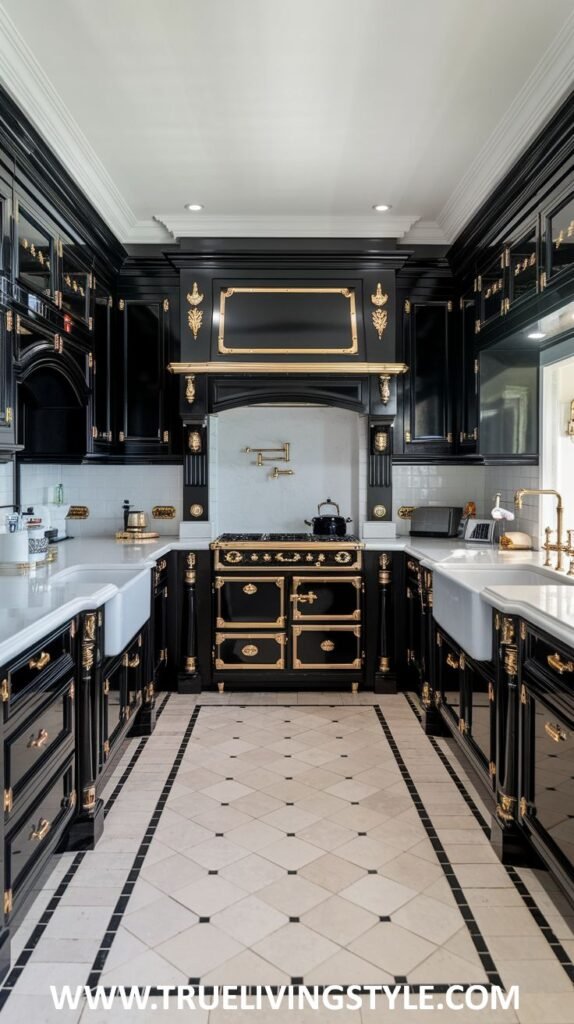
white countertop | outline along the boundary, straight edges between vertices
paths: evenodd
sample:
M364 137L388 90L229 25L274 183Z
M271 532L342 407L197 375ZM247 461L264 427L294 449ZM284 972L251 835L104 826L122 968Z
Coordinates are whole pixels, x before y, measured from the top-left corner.
M64 541L57 545L57 560L48 567L39 569L31 576L0 576L0 666L80 612L102 605L118 592L113 584L98 585L53 579L63 569L81 566L152 568L156 560L172 550L201 550L209 547L209 539L187 539L165 536L152 543L141 545L120 544L112 538L89 538ZM455 539L414 538L404 537L365 540L365 550L404 551L420 560L423 566L434 571L517 565L542 566L543 556L540 552L501 552L489 545L471 545ZM556 573L556 585L538 586L490 586L483 591L484 601L503 612L519 615L547 630L574 647L574 588L563 585L564 575Z

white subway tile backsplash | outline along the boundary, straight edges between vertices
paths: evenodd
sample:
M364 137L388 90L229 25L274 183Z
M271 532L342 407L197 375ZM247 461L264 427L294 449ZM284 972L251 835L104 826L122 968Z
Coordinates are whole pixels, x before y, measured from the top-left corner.
M0 505L8 505L13 503L13 465L10 461L5 463L0 463Z

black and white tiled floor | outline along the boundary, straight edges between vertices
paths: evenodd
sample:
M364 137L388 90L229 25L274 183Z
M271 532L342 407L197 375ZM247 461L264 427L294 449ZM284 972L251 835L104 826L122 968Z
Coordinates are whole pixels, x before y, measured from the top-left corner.
M451 741L424 737L413 702L404 696L332 694L173 695L165 702L153 737L131 741L108 786L105 832L95 852L62 856L12 943L15 966L4 986L2 1017L6 1022L101 1019L87 1009L64 1013L51 1009L49 984L157 985L172 984L280 984L483 983L521 986L521 1010L476 1015L457 1011L455 1020L499 1020L557 1024L574 1021L574 916L545 873L503 867L492 852L486 835L489 812L453 753ZM136 1020L160 1019L165 1013L136 1013ZM125 1019L126 1011L110 1012L101 1020Z

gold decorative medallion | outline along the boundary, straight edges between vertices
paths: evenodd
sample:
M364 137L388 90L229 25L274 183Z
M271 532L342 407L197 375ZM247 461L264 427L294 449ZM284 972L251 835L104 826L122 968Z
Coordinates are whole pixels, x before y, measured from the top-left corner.
M242 588L244 593L248 595L252 595L256 593L258 588L253 584L247 584Z
M192 291L187 294L187 300L191 308L188 311L188 325L192 333L194 340L197 340L198 334L202 324L203 316L203 312L198 308L204 297L203 293L199 292L197 282L193 282Z
M332 640L325 639L320 645L321 649L325 652L330 652L334 649L335 645Z
M373 517L376 519L382 519L386 517L386 513L387 511L385 506L381 504L374 506L373 511Z
M202 505L198 503L194 503L190 508L190 513L192 517L196 518L200 518L203 514L204 510Z
M380 282L376 285L376 291L371 296L371 301L376 308L372 313L372 321L380 341L382 336L388 324L388 311L382 308L388 302L388 294L383 292Z
M249 657L253 657L255 656L260 652L257 646L253 644L248 644L241 648L241 652L244 656Z
M202 442L201 435L199 431L191 431L188 436L188 447L191 452L195 454L201 453L202 449Z

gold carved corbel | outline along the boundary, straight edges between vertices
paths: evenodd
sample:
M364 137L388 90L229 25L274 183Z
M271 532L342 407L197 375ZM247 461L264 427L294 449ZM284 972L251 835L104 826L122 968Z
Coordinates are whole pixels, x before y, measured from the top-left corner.
M205 296L199 291L197 283L194 280L191 292L187 294L187 300L190 306L187 313L189 330L191 330L194 340L197 340L199 331L202 325L203 315L203 311L198 308Z
M191 405L194 403L196 395L195 382L195 375L187 375L185 378L185 397L188 404Z

